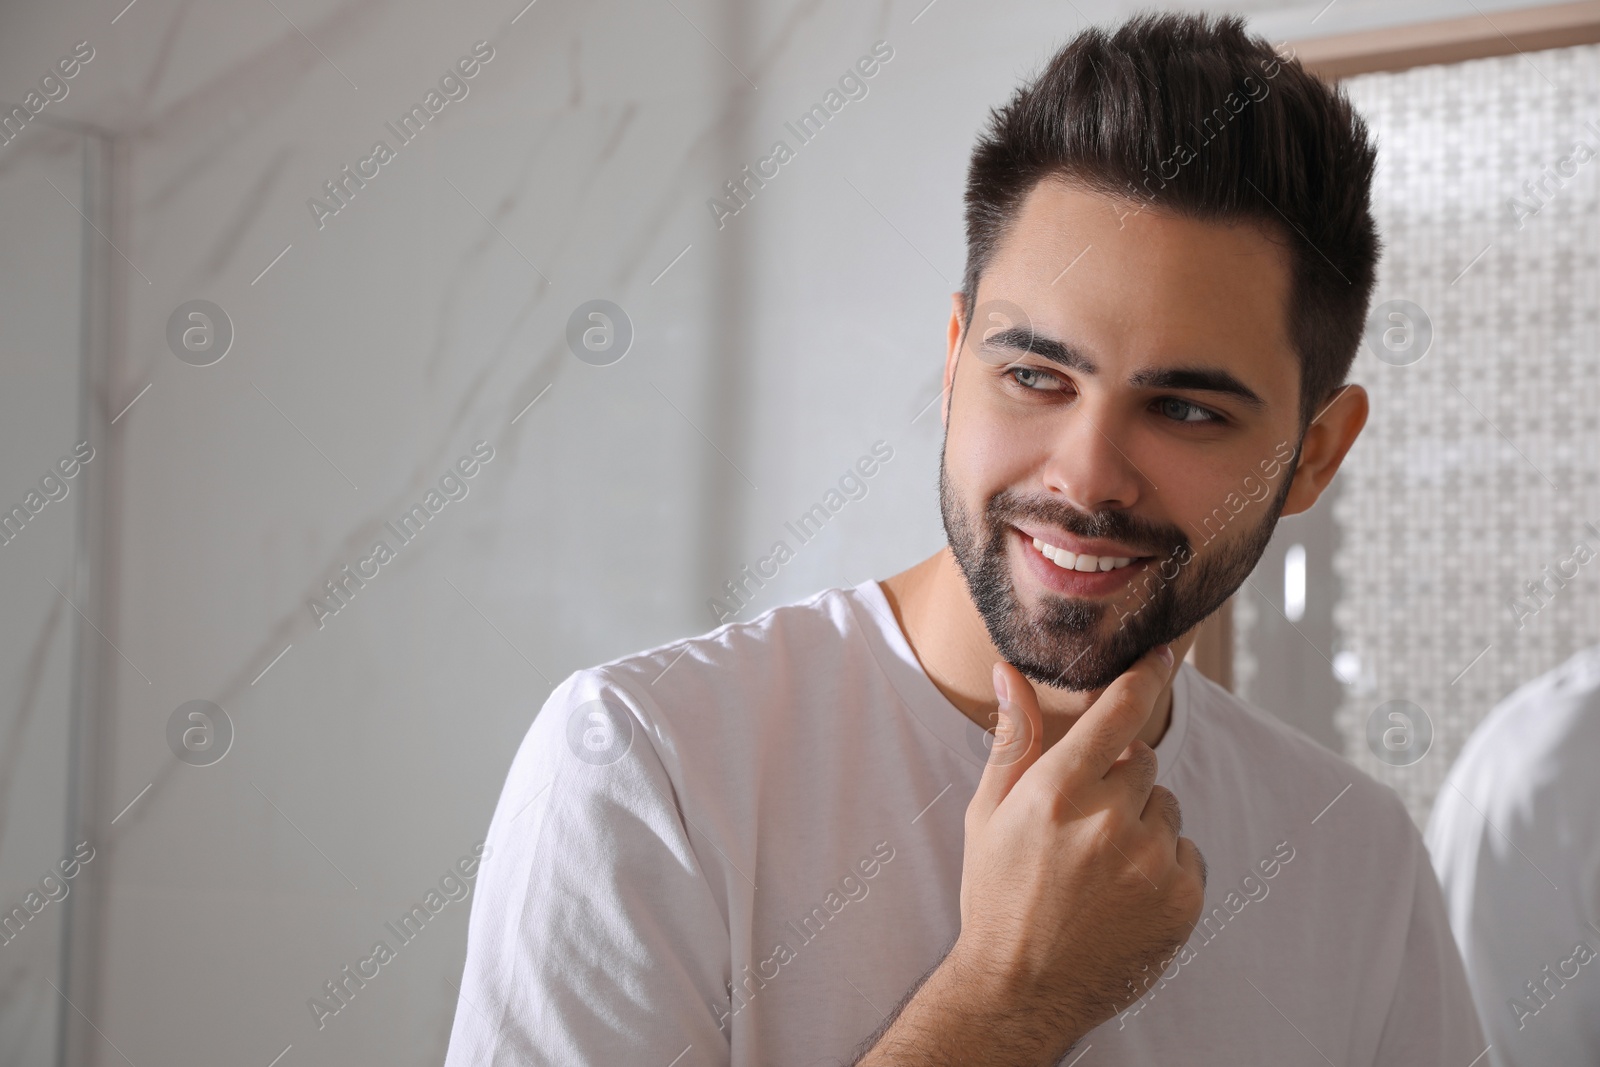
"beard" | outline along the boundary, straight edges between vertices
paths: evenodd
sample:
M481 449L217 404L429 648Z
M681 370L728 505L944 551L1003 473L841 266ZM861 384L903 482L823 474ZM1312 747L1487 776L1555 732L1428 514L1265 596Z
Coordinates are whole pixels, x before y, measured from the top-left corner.
M1180 638L1216 610L1249 576L1270 540L1295 472L1292 463L1264 518L1245 532L1198 555L1181 527L1144 521L1123 511L1082 512L1059 501L1021 498L1006 488L988 499L980 522L974 521L949 478L941 445L939 481L940 508L949 545L992 640L1002 657L1033 683L1075 691L1102 690L1154 646ZM1071 598L1045 590L1034 610L1020 604L1011 575L1009 553L1013 523L1031 521L1049 524L1084 538L1113 540L1154 558L1129 571L1134 576L1126 590L1105 599ZM1175 567L1177 574L1168 580L1165 571Z

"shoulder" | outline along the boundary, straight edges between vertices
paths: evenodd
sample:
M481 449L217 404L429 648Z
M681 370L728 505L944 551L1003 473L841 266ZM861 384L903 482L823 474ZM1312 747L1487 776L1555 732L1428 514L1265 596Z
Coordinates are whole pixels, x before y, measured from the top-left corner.
M1469 823L1468 816L1488 817L1500 831L1518 837L1541 834L1552 819L1592 840L1600 828L1593 812L1600 809L1600 778L1590 768L1600 750L1600 647L1582 650L1553 669L1521 685L1497 703L1470 736L1450 770L1431 820L1442 828L1453 819Z
M690 753L715 754L731 762L743 742L753 739L759 727L754 711L777 709L771 698L775 682L793 696L837 655L845 632L856 623L848 599L851 591L833 586L791 603L775 606L747 620L726 623L701 634L675 640L574 671L552 690L534 719L516 759L519 765L562 762L570 756L589 763L611 759L643 742L655 750L653 758L677 773Z
M777 663L787 662L802 654L827 653L843 631L853 625L848 589L829 587L797 601L775 606L749 619L727 622L703 633L679 639L599 664L587 670L631 690L646 689L653 701L664 705L702 695L708 687L723 686L735 680L761 678Z
M847 590L831 588L740 621L571 672L551 691L527 730L511 762L490 833L496 849L519 841L530 848L540 834L567 834L582 850L615 836L646 831L650 840L678 841L685 832L678 820L684 807L702 813L701 830L726 841L725 819L747 819L772 747L769 735L788 707L803 699L806 681L821 676L844 627L854 624ZM701 858L706 866L718 864L714 852Z
M1553 669L1522 684L1498 702L1474 732L1463 749L1455 767L1465 776L1491 765L1502 772L1518 769L1532 770L1568 762L1588 764L1600 750L1600 646L1578 652Z

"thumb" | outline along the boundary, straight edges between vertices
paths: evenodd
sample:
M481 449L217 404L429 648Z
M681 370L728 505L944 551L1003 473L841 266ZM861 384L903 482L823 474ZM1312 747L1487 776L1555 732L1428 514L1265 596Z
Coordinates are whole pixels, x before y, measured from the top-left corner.
M1009 793L1017 781L1040 756L1042 741L1042 717L1034 690L1026 678L1009 663L997 661L993 671L998 706L987 763L968 810L985 822Z

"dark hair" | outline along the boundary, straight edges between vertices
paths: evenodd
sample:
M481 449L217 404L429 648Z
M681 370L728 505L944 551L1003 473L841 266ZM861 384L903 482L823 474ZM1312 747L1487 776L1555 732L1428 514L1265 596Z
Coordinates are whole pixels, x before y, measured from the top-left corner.
M1241 17L1142 13L1114 30L1086 29L1057 52L1044 70L991 116L972 153L965 194L968 253L964 279L965 325L969 328L979 280L1027 194L1043 178L1066 179L1094 192L1205 221L1262 223L1291 249L1289 328L1301 365L1301 432L1334 390L1343 384L1361 338L1381 246L1368 204L1376 156L1365 125L1344 94L1305 71L1297 59L1280 57L1264 38L1247 33Z

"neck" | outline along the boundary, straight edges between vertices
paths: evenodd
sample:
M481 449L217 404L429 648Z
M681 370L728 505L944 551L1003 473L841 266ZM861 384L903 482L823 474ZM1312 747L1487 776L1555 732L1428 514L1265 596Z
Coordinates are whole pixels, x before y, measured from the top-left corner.
M947 546L923 562L880 582L898 623L925 673L951 704L986 730L993 726L996 706L991 675L993 664L1002 658L992 641L953 555ZM1080 692L1033 684L1044 725L1043 748L1047 749L1062 737L1104 690ZM1172 698L1170 681L1157 698L1156 707L1137 737L1153 748L1166 732L1171 716ZM1182 658L1195 641L1194 629L1172 643L1175 656Z

